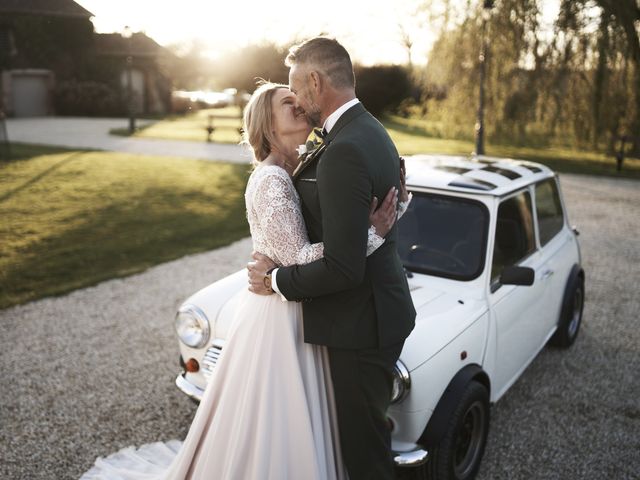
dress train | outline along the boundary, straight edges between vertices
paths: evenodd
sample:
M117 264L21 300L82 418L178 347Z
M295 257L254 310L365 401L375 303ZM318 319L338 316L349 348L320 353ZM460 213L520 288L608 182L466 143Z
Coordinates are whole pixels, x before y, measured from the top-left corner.
M244 291L228 337L184 443L173 441L146 445L139 448L128 447L106 458L97 460L94 467L83 476L81 480L182 480L186 479L259 480L341 480L346 478L338 448L339 442L326 351L324 347L303 343L302 309L299 303L282 301L278 295L261 296Z

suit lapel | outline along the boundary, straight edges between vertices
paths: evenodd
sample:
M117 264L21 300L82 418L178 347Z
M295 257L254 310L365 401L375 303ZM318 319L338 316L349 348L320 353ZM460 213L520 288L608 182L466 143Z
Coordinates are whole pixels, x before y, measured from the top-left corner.
M292 177L294 180L298 178L301 173L315 160L319 157L326 148L328 144L324 143L315 150L308 155L306 157L298 166L294 172Z

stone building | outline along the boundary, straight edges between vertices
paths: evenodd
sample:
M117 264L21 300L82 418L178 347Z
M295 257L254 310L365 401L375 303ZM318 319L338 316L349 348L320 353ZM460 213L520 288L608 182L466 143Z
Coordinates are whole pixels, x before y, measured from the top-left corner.
M134 103L138 114L167 112L170 108L171 81L162 66L163 59L173 55L143 33L135 33L128 39L119 34L95 34L91 19L94 15L72 0L0 0L0 107L8 116L73 115L126 115L128 105L128 71L130 67Z

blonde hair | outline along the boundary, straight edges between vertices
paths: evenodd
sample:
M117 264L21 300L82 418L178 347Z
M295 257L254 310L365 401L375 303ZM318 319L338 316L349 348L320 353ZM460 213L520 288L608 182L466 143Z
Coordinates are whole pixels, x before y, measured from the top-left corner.
M243 121L243 143L247 144L253 149L255 160L259 162L263 161L270 153L275 141L275 136L273 132L272 101L273 96L276 90L283 88L289 89L286 85L268 82L263 82L253 93L244 110Z

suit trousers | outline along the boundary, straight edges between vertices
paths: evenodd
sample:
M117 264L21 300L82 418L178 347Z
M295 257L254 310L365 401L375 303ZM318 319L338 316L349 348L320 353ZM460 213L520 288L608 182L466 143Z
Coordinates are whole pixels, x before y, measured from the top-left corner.
M395 478L391 447L391 434L386 414L390 403L393 381L393 369L400 355L404 341L388 347L356 350L348 349L328 348L330 366L335 398L342 454L350 480L387 480Z

